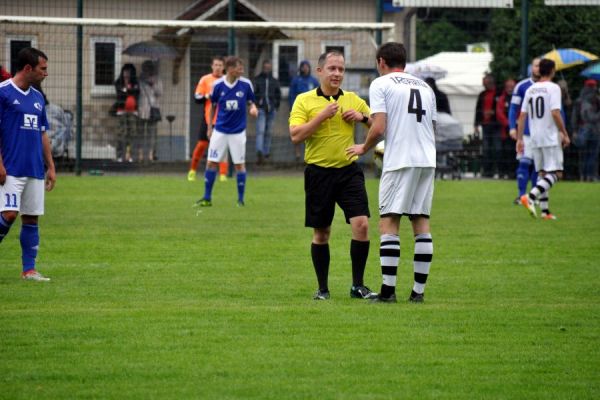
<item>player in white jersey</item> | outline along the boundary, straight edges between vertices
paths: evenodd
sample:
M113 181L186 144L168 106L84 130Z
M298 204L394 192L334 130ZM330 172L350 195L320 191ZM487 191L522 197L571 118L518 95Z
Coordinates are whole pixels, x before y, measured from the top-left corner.
M381 76L373 81L369 91L371 114L373 121L364 144L353 145L346 150L349 156L366 154L384 134L386 143L379 194L380 232L380 257L383 279L381 291L375 301L396 302L395 290L400 250L399 230L401 215L407 215L411 221L415 239L414 264L414 282L409 301L422 302L424 298L424 290L432 259L433 247L429 223L434 185L436 160L435 139L434 135L436 115L435 96L431 88L422 80L403 72L406 62L406 50L402 44L391 42L383 45L378 49L376 57L378 70Z
M519 117L517 140L517 151L523 151L523 138L525 118L527 118L530 132L530 141L535 168L538 172L538 181L528 194L521 196L521 203L528 211L532 217L536 218L535 200L539 201L542 218L551 220L557 218L549 211L549 189L562 177L563 165L563 147L567 147L570 143L561 114L561 91L559 86L551 81L555 73L555 61L543 58L540 62L540 80L532 85L526 92L521 107L521 113Z

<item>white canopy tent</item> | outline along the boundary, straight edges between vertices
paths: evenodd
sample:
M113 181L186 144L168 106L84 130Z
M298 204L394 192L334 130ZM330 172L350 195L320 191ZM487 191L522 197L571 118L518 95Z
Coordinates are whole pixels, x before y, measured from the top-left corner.
M493 58L492 53L488 52L478 53L456 52L442 52L418 61L418 63L425 63L445 69L447 73L445 77L436 81L438 88L447 94L449 101L453 117L461 122L465 135L473 132L473 127L476 103L479 93L483 90L482 79L485 73L490 71L489 65Z

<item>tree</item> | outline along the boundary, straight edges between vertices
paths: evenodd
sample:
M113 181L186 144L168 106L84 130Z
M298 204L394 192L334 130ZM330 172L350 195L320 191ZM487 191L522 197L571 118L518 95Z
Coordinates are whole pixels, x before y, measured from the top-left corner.
M600 19L600 7L576 6L565 6L555 7L545 6L543 0L529 0L529 36L528 53L530 59L542 55L555 48L579 48L600 55L600 43L597 39L597 26ZM495 9L492 13L490 35L490 44L494 57L491 68L499 83L508 77L518 77L520 64L521 10L521 0L515 0L514 9ZM581 85L582 78L579 74L583 68L578 66L560 72L558 77L563 77L569 82L569 87L578 90Z

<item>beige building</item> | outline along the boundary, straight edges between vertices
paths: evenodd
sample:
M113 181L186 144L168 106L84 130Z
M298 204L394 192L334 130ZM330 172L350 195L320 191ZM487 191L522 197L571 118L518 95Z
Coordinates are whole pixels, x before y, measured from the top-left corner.
M201 75L209 72L210 57L216 54L227 55L229 41L229 29L211 28L180 28L101 26L85 25L82 36L83 104L83 159L111 159L115 157L114 146L117 121L107 113L115 98L114 81L125 63L133 63L139 69L144 57L133 57L123 53L131 44L151 40L159 41L175 49L176 55L159 59L159 70L164 89L160 104L163 117L171 114L176 118L171 126L164 118L159 124L158 156L160 160L187 160L197 138L197 131L202 110L193 100L194 88ZM374 60L376 46L374 33L366 31L331 30L259 29L235 29L235 53L245 60L247 77L256 75L263 60L272 60L276 77L280 80L284 97L275 126L274 148L281 146L279 154L273 153L274 160L285 161L292 152L287 130L288 111L287 90L301 60L307 59L314 65L319 54L332 47L345 53L348 69L344 87L366 97L370 81L375 77ZM77 26L3 22L0 28L0 63L10 70L19 48L30 46L42 49L49 56L49 76L43 84L49 101L76 112L77 40ZM372 23L376 21L376 0L331 0L327 2L316 0L236 0L235 19L241 21L288 22ZM84 0L83 18L152 20L223 21L228 19L229 0L150 0L125 2L114 0L96 1ZM77 17L77 1L57 0L50 3L39 0L23 0L3 6L2 14L14 16ZM393 10L383 13L383 22L395 22L394 40L414 43L414 23L410 22L415 9ZM248 160L252 162L254 126L251 119L248 128ZM383 31L384 41L391 38Z

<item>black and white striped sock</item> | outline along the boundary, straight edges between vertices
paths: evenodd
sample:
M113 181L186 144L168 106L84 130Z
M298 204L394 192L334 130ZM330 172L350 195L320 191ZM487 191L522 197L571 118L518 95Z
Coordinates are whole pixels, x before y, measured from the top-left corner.
M388 297L392 294L394 294L397 280L397 270L400 257L400 241L398 235L388 234L382 234L380 240L380 258L383 282L380 295L383 297Z
M549 208L549 192L547 191L541 195L539 199L539 205L542 213L544 214L548 214L550 213Z
M428 277L432 259L433 249L432 237L430 233L425 233L421 234L415 235L414 262L414 281L413 292L420 294L424 293L426 282Z
M541 197L544 193L548 192L553 185L558 181L557 175L553 173L547 173L544 177L540 176L538 179L535 187L531 189L529 196L533 201Z

